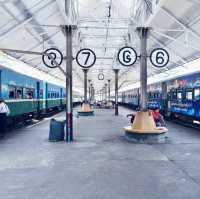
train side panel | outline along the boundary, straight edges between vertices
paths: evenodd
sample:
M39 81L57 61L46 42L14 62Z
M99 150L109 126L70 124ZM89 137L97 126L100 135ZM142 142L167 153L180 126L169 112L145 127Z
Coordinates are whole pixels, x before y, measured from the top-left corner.
M36 94L37 87L36 89L36 80L26 76L20 75L12 71L5 69L1 69L1 80L2 88L1 93L2 91L2 96L6 101L11 111L10 117L11 116L17 116L19 115L37 111L37 100L33 100Z

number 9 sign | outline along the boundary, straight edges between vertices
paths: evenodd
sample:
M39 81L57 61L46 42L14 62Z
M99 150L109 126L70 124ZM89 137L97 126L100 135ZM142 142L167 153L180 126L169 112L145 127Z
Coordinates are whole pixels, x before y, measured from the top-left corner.
M150 58L150 60L153 66L154 65L156 67L160 68L164 67L168 64L169 60L169 54L165 49L159 48L154 49L151 53Z
M76 58L76 62L83 68L87 68L86 69L91 67L95 64L96 60L96 56L94 52L90 49L84 48L86 49L81 49L77 54Z

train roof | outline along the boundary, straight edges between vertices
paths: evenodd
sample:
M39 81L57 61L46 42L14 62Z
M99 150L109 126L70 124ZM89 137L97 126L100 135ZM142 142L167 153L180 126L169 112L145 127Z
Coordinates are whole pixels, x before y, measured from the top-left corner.
M65 82L48 74L43 71L36 69L25 63L17 59L2 52L0 52L0 67L2 67L11 70L20 74L28 76L38 80L44 81L61 87L65 87ZM75 92L80 92L80 91L75 89Z
M148 78L148 85L155 84L155 83L159 83L170 80L177 79L177 78L185 76L199 73L200 75L200 59L198 59L193 61L192 61L188 63L172 69L154 76ZM140 86L140 82L135 82L137 83L129 84L129 85L122 88L119 92L123 92L128 91L137 88L141 87Z

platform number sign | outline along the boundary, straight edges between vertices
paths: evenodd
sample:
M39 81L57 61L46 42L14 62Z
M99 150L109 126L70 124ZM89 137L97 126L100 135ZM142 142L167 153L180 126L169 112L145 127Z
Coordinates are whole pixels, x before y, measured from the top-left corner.
M134 63L135 65L135 63L137 59L137 55L136 51L132 48L127 46L128 47L124 47L119 50L118 55L118 59L119 63L123 65L124 66L132 66Z
M95 64L96 60L96 56L94 52L90 49L84 48L86 49L82 49L77 53L76 60L76 61L81 67L86 69L91 67Z
M156 67L160 68L164 67L168 64L169 60L169 54L165 49L159 48L154 49L151 53L150 58L151 63Z
M50 48L46 50L42 56L42 60L45 65L50 68L54 68L58 67L62 64L63 60L63 55L58 49L54 48Z

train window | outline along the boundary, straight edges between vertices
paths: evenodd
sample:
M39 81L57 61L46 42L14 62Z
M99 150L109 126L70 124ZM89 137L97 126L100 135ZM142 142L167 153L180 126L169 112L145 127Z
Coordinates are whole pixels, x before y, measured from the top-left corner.
M9 86L9 99L14 99L15 97L15 87L11 86Z
M181 100L182 98L182 92L178 92L177 97L178 100Z
M52 93L48 92L48 98L51 98L51 94Z
M149 99L151 99L152 95L151 96L151 92L148 93Z
M16 88L16 98L18 99L22 99L23 93L22 88Z
M172 100L176 100L177 98L177 92L175 91L173 91L171 97Z
M196 100L200 100L200 88L195 88L194 91L194 99Z
M35 90L33 89L25 88L24 91L24 98L27 99L34 99L35 95L34 92L35 94Z
M192 100L193 98L193 97L192 93L193 95L192 91L187 91L186 94L186 99L188 100Z

